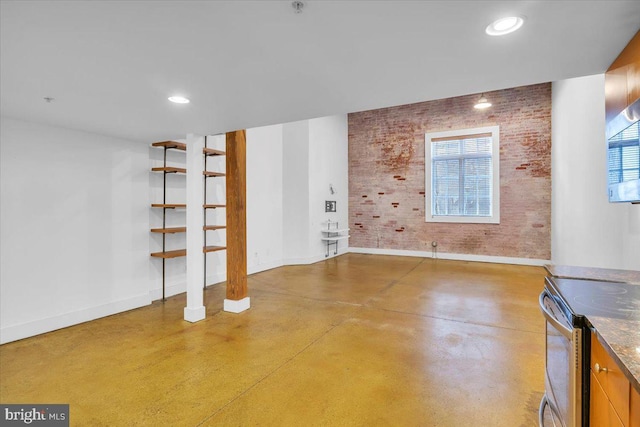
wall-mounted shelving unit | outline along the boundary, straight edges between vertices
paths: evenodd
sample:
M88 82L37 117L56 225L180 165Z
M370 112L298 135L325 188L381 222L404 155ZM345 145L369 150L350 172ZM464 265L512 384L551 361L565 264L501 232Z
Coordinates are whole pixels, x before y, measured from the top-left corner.
M162 301L166 301L165 290L165 270L166 272L165 260L168 259L186 256L186 249L181 249L167 250L167 234L186 233L186 227L167 227L167 209L182 209L186 208L186 204L175 204L167 203L167 174L182 174L186 173L186 169L167 165L167 154L168 150L186 151L186 144L174 141L163 141L153 143L152 147L163 148L163 166L159 167L152 167L152 172L158 172L163 173L163 199L162 203L156 203L151 205L152 208L157 208L162 209L162 227L158 228L153 228L149 231L153 233L158 233L162 235L162 251L151 253L150 256L162 259Z
M233 252L226 256L227 287L225 307L229 304L229 311L238 312L246 310L249 306L246 285L246 214L245 210L246 200L246 137L244 129L225 134L225 150L207 147L207 136L204 140L202 171L203 183L203 216L202 227L203 237L204 275L203 288L206 289L207 271L207 254L222 251ZM173 174L182 174L187 172L186 168L167 164L167 150L187 151L187 144L174 141L153 142L152 147L162 148L164 153L162 166L153 166L151 171L163 174L163 198L161 203L151 203L153 209L162 209L162 227L151 228L151 233L162 235L162 251L150 253L152 257L162 259L162 301L166 299L166 279L165 260L188 255L186 249L168 249L168 240L172 235L189 232L188 226L174 225L167 226L167 210L188 208L185 203L168 203L167 198L167 176ZM227 232L232 231L234 238L227 247L228 240L223 237L216 240L216 244L207 244L207 233ZM215 195L207 194L207 180L225 178L222 194L217 186ZM219 214L214 218L206 214L217 209L226 209L225 220ZM224 162L219 162L209 170L207 159L224 157ZM214 197L213 204L206 201Z
M163 148L163 165L151 168L152 172L163 173L163 202L151 204L152 208L162 209L162 227L150 229L152 233L162 234L162 251L150 253L151 257L162 258L162 301L166 300L165 292L166 288L166 271L165 260L168 259L187 256L187 249L179 249L167 250L167 235L185 233L187 229L185 226L177 226L167 227L167 219L166 210L171 209L186 209L186 204L167 203L167 174L186 174L186 168L167 165L167 150L174 150L186 152L186 144L175 141L160 141L152 144L152 147ZM204 202L203 206L204 224L203 230L204 238L203 254L205 258L204 268L205 272L205 282L202 287L206 289L206 254L219 251L225 250L227 246L213 245L207 245L207 232L226 229L226 225L217 224L207 225L207 210L226 208L225 204L207 204L207 178L225 178L225 172L211 171L207 169L207 158L225 155L225 151L207 147L207 140L205 136L205 146L203 150L204 162L203 174L204 184Z
M351 229L346 228L339 229L339 222L326 221L326 228L321 228L322 235L321 240L326 242L326 246L327 250L325 257L328 257L330 254L330 247L334 245L334 255L337 255L338 251L338 245L339 241L349 239L350 235L346 234Z
M207 245L207 231L216 231L226 229L226 225L218 224L208 225L207 210L212 209L226 208L226 204L207 204L207 184L208 178L222 178L226 176L225 172L211 171L208 170L207 160L214 157L225 156L227 152L216 149L207 147L208 139L209 138L205 137L205 147L203 148L204 164L204 172L203 170L204 182L203 229L204 247L203 249L204 263L204 270L203 289L206 289L207 285L207 253L215 252L219 251L226 250L226 246L211 245Z

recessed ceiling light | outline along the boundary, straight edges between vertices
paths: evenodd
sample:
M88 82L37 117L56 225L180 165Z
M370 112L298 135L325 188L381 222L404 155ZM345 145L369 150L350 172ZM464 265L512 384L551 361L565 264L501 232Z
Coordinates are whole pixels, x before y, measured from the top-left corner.
M487 26L485 31L488 35L497 36L508 34L517 30L523 25L524 19L521 17L516 16L512 16L499 19Z
M174 103L185 104L189 103L190 101L189 99L182 96L172 96L168 98L168 100Z

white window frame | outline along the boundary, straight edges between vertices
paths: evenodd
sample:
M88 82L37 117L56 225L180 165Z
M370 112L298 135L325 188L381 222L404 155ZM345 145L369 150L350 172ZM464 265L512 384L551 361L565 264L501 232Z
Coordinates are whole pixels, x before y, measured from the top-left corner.
M484 127L468 129L463 129L440 132L425 133L425 222L464 223L475 223L500 224L500 188L499 149L499 126ZM492 162L491 199L491 216L482 217L474 216L444 215L433 215L432 210L432 140L439 138L463 137L491 132L492 142L492 151L491 158Z

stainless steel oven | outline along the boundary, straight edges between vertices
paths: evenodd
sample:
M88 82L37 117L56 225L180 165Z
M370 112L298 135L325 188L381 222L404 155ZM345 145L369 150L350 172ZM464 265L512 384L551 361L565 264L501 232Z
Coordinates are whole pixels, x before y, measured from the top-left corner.
M559 296L554 294L553 290L548 285L540 295L539 304L546 321L545 394L541 402L539 410L539 426L545 426L545 411L549 410L546 419L552 421L549 425L567 427L580 427L586 424L583 415L584 398L583 379L583 327L574 325L574 317L569 309Z
M546 320L545 394L539 409L540 426L544 426L544 419L548 421L546 426L579 427L589 427L590 355L589 317L594 316L612 319L635 319L639 310L640 286L622 283L551 277L545 279L545 287L539 298L540 308Z

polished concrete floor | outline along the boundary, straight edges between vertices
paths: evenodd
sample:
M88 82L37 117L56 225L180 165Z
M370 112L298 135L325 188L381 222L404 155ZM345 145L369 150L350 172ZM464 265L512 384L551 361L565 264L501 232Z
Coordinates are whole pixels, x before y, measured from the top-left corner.
M239 315L223 312L224 285L213 286L206 291L207 320L193 324L183 321L184 294L138 309L13 343L0 346L0 403L70 403L71 425L118 426L537 426L537 406L543 392L544 322L537 307L537 297L543 286L544 268L401 257L349 254L311 265L284 267L249 276L250 310Z

